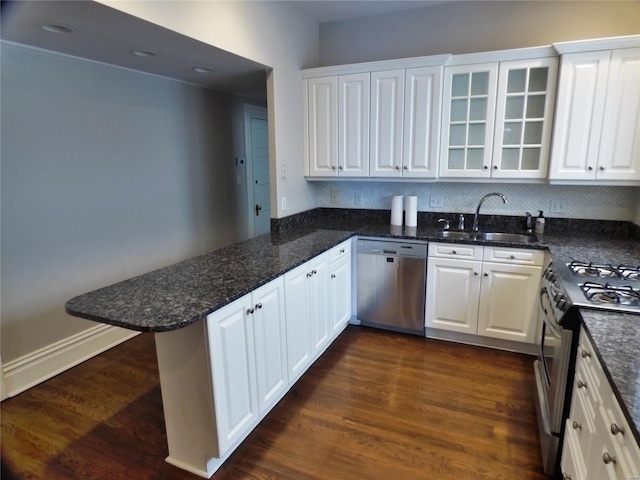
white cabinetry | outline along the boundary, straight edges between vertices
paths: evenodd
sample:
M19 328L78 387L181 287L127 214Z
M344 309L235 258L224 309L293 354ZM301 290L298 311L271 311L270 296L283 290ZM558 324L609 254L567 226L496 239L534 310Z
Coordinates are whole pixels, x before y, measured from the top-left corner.
M295 381L306 369L312 361L316 353L328 344L330 332L329 317L329 269L328 254L325 253L298 267L286 273L284 277L286 288L286 323L289 377L291 381Z
M450 56L441 55L405 60L398 60L313 69L303 72L304 111L306 150L307 157L305 174L311 177L387 177L435 178L437 174L437 159L440 122L441 89L443 65Z
M542 251L475 246L470 245L430 243L427 273L426 327L526 343L534 343L536 331L535 317L535 304L544 256Z
M640 46L640 36L631 36L620 40L583 42L556 44L557 50L562 53L559 80L556 117L549 179L559 181L577 181L573 183L601 183L640 184ZM610 48L616 45L635 48Z
M330 316L331 336L336 337L346 326L351 318L352 306L352 284L351 239L334 248L330 253L330 297L329 301L330 309Z
M601 366L596 356L596 353L583 328L580 333L570 415L566 422L561 463L563 478L574 480L627 480L640 475L640 448L633 437L623 413Z
M440 177L448 178L544 179L547 175L549 149L557 70L557 59L551 49L541 48L473 55L462 55L453 57L452 61L459 64L445 67L444 93L441 148ZM504 60L479 63L484 59L497 59L502 56ZM523 59L506 60L519 57Z

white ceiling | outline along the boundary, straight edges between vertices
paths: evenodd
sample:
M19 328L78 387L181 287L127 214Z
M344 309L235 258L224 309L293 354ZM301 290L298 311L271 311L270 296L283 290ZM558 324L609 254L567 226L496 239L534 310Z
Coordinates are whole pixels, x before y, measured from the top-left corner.
M268 67L153 24L93 1L22 1L1 1L1 38L4 40L180 80L218 90L260 99L266 100L266 73ZM285 4L298 9L318 22L323 23L381 14L434 5L448 0L282 0ZM44 31L40 26L53 23L71 26L76 32L69 34L57 34ZM159 54L154 57L137 57L130 52L137 49L152 50ZM197 66L215 68L213 73L199 74L192 70Z

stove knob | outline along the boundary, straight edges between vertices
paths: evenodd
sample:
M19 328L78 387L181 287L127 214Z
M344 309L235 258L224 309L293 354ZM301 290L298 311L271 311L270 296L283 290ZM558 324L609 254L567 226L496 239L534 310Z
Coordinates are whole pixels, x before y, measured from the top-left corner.
M568 308L568 303L566 299L563 298L556 302L556 304L557 308L563 312L565 312Z
M553 299L557 304L560 300L564 299L564 295L562 293L558 292L559 293L555 293L554 297L553 295Z

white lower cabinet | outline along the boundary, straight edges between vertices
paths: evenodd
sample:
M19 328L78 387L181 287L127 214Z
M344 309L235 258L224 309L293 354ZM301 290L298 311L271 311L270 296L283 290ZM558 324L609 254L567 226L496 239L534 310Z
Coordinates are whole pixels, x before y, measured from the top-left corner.
M526 343L534 343L536 331L535 314L535 304L544 256L542 251L488 247L472 245L430 243L427 268L426 327Z
M570 480L628 480L640 477L640 447L634 438L629 426L596 355L594 349L583 328L580 333L570 414L566 421L561 466L563 478Z
M252 427L260 415L281 398L288 386L286 354L286 344L284 296L284 283L282 276L210 316L206 320L213 378L215 407L220 451L224 452L237 440Z
M330 263L330 284L329 289L330 297L329 301L330 309L330 320L331 336L337 336L347 325L351 317L351 310L352 294L351 296L352 270L350 248L350 244L338 247L338 251L345 250L338 257Z

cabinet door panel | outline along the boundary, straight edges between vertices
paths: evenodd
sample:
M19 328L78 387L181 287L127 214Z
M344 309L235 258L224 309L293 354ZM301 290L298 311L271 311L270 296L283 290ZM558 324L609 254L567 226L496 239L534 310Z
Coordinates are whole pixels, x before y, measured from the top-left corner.
M346 255L331 264L330 270L331 274L330 279L330 297L331 319L332 336L336 336L350 320L351 316L352 288L351 290L351 255Z
M255 334L257 383L258 391L259 410L261 414L276 401L277 401L288 386L285 313L284 290L284 282L282 277L254 291L252 297L254 306L253 321Z
M248 295L207 317L208 343L210 347L213 378L215 406L219 446L221 454L226 450L249 429L258 418L258 409L257 394L255 388L256 382L254 338L251 317L246 311L251 307L250 296Z
M484 263L480 299L478 334L503 339L529 343L533 343L535 339L535 304L542 268L491 263Z
M337 176L337 168L338 122L337 113L338 109L337 80L336 76L325 77L308 79L307 91L308 97L307 101L308 107L307 115L308 129L308 136L309 174L313 176Z
M612 52L607 85L598 164L596 178L604 180L640 180L640 48L614 50Z
M330 323L329 296L330 298L329 285L330 278L328 260L328 255L324 254L310 261L312 275L309 282L310 288L309 303L311 323L312 351L314 356L322 350L328 344L331 328Z
M432 178L437 176L437 166L438 144L440 129L440 115L442 66L407 69L405 75L404 127L403 156L403 177L413 177Z
M600 51L563 55L561 62L552 149L551 167L549 179L594 179L595 173L605 98L610 51Z
M291 383L304 372L311 361L312 346L311 341L311 314L309 300L309 268L308 264L304 264L285 274L285 302L286 320L288 376Z
M339 167L339 176L365 177L369 175L369 131L370 109L370 73L346 75L338 76L339 96L338 115L339 133L338 137L339 153L338 163Z
M391 70L371 73L371 110L370 153L370 177L396 177L401 176L403 116L404 88L404 70Z
M464 261L435 258L430 257L427 266L426 327L435 328L471 334L477 334L477 321L481 263L474 261Z

